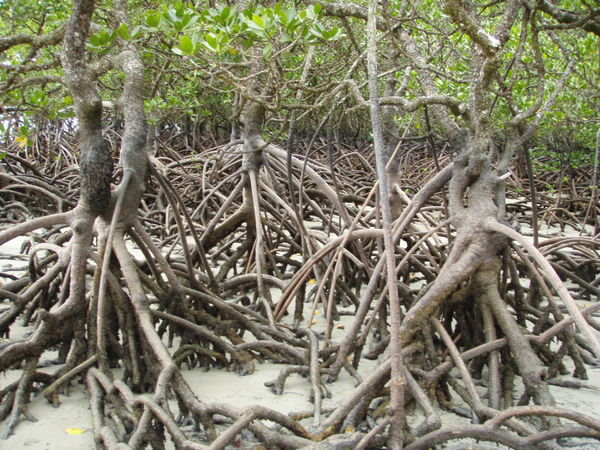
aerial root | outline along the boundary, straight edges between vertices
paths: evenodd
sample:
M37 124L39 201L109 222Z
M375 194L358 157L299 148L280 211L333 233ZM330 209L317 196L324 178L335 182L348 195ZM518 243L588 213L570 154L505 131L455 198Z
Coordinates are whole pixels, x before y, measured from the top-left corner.
M90 404L94 426L97 435L106 438L105 445L109 446L127 439L127 445L132 448L137 448L153 441L160 446L165 439L164 432L168 433L178 448L203 449L204 446L187 439L174 419L166 402L161 398L160 392L151 397L144 395L135 395L125 383L119 380L113 382L98 369L93 368L88 371L87 384L90 391ZM106 409L112 410L107 418Z
M58 396L58 390L65 384L82 372L86 370L96 363L97 355L93 355L72 369L65 373L43 390L43 394L47 400L55 406L59 406L60 402Z
M28 421L37 422L37 419L28 411L28 405L35 371L38 362L38 358L31 358L24 364L23 373L18 383L14 394L7 399L12 403L12 407L5 430L0 439L5 440L12 434L22 414Z
M341 175L335 203L314 188L322 181L313 176L310 188L301 186L298 163L293 163L292 183L304 205L301 211L278 185L286 179L278 168L284 156L274 150L269 183L258 170L252 194L261 208L259 215L244 204L243 191L252 181L238 169L235 155L220 167L213 152L191 154L163 169L174 188L144 197L143 224L136 220L125 236L117 236L119 251L130 236L143 254L144 261L128 261L129 274L124 277L115 264L106 271L109 312L119 318L105 325L112 363L125 365L123 382L110 379L107 372L94 368L94 340L68 331L62 340L42 341L47 347L60 345L72 360L54 376L41 379L40 372L24 373L20 381L0 391L0 418L9 417L10 427L28 413L24 406L35 382L48 386L43 392L50 403L58 404L60 389L85 372L96 439L109 448L161 447L168 436L182 448L202 448L200 442L217 448L255 441L293 448L308 446L322 449L343 445L359 448L384 446L388 430L389 372L386 298L377 244L382 235L371 211L374 203L358 194L341 202L344 192L372 192L372 182L366 175L355 181ZM494 295L484 301L472 295L473 273L458 280L442 279L447 248L459 244L446 220L436 226L429 215L438 206L422 211L428 196L419 192L396 221L398 289L406 312L426 298L424 319L412 321L420 327L404 348L407 402L424 415L419 423L404 426L407 448L421 448L465 437L520 447L530 445L557 448L550 440L570 436L599 437L595 420L546 406L512 407L515 377L531 370L543 386L562 381L547 378L562 372L569 357L575 362L577 377L585 378L585 363L593 363L593 345L573 330L585 322L592 329L600 326L589 316L600 309L599 303L581 309L583 323L552 298L556 280L547 282L537 264L517 245L506 249ZM157 357L151 352L167 332L170 343L161 364L192 367L232 367L249 374L258 360L287 364L267 386L281 394L291 373L306 375L314 405L310 411L285 416L257 406L240 410L223 404L205 405L182 387L180 371L154 373ZM68 288L69 270L63 260L58 263L36 256L35 276L18 286L11 281L0 294L10 302L10 313L2 317L9 327L26 307L34 319L39 309L34 296L46 291L57 305ZM581 298L598 295L597 281L587 273L597 259L597 239L582 238L568 245L582 247L574 257L558 239L540 243L539 250L559 275L577 283ZM357 388L331 408L324 407L329 391L320 378L335 381L343 368L359 379L356 367L367 352L383 361ZM324 341L316 331L298 330L306 303L324 309L327 329ZM147 334L156 330L159 338L142 335L130 295L134 274L139 275L146 297L134 295L137 309L149 304L144 326ZM447 430L435 405L436 398L443 409L459 411L479 423ZM352 303L356 319L339 342L332 339L336 314ZM265 289L282 290L283 296L269 318L270 303L254 289L260 281ZM175 165L203 164L202 192L196 192L195 175L174 170ZM71 218L67 213L17 228L21 234L45 224L60 226ZM540 362L533 367L518 362L512 354L528 346ZM262 248L266 261L259 261L250 222L262 224ZM523 416L542 417L535 425L556 418L555 428L535 429ZM544 403L544 394L528 388L521 401ZM457 257L448 266L473 267L482 260ZM351 215L349 225L337 218L337 208L343 203L360 205L343 208ZM487 364L487 394L477 383ZM294 325L283 316L295 299ZM461 326L477 319L469 331L452 325L454 318ZM208 260L222 270L206 274ZM166 401L167 395L175 394L178 410ZM0 242L14 234L11 228L0 233ZM95 313L92 302L86 319L91 324ZM35 370L34 358L26 358L25 367ZM445 168L437 180L447 180L451 170ZM559 341L558 352L550 352L551 340ZM3 357L15 351L8 346L1 349ZM195 246L183 244L192 232ZM320 177L328 172L313 162ZM530 285L519 281L524 275L535 282ZM306 282L314 277L319 284L313 288ZM223 181L214 178L224 166ZM423 222L423 227L414 225L415 216ZM19 343L25 349L38 342ZM44 244L33 251L52 249ZM91 251L86 262L98 257ZM577 423L558 424L558 419Z
M434 431L416 440L406 447L409 450L415 450L425 448L448 441L463 438L469 438L502 444L515 449L530 448L535 445L546 444L543 446L557 449L562 447L547 442L552 440L570 437L588 437L600 439L600 421L576 412L555 407L534 405L536 406L523 406L510 408L498 413L481 425L469 425ZM519 436L499 427L509 420L522 416L555 417L570 420L582 426L572 425L565 425L523 436Z

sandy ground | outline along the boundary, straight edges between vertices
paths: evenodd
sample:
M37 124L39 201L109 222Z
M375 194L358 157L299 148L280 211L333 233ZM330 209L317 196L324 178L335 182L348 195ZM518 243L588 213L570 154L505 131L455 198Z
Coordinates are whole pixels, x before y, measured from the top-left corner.
M308 379L295 374L289 377L282 395L274 395L263 383L275 379L284 365L266 363L257 365L255 374L243 377L231 372L213 369L207 372L200 370L184 371L184 375L200 399L205 402L227 403L239 408L256 404L272 408L283 413L306 411L312 411L313 406L308 400L310 385ZM84 385L73 385L68 395L61 395L61 406L55 409L43 398L34 398L30 405L30 412L39 420L35 422L23 420L18 424L15 434L0 443L0 449L25 449L70 450L94 448L92 425ZM578 389L550 386L558 406L579 411L600 420L600 366L588 369L589 380L585 381L586 388ZM323 408L335 407L354 389L355 381L346 372L342 372L338 381L328 386L333 397L324 399ZM0 271L9 271L17 273L26 267L26 261L7 259L6 255L19 253L22 239L12 241L0 247ZM600 442L582 439L571 439L563 442L564 448L585 449L600 449ZM12 370L0 374L0 389L19 378L20 371ZM443 413L444 427L451 427L469 422L451 414ZM377 365L375 361L364 360L359 370L365 375ZM16 326L11 331L11 338L18 338L27 332L27 328ZM456 442L447 447L454 449L471 448L471 442ZM337 339L344 331L336 328L333 340ZM342 315L342 323L348 324L353 318ZM324 318L317 314L317 329ZM0 312L9 304L0 302ZM50 353L44 357L50 361L55 356ZM4 432L5 422L0 427L0 435ZM497 448L490 445L485 445L477 448ZM47 371L54 371L57 367L47 367ZM515 391L515 399L520 394ZM566 379L573 379L568 376L562 376Z

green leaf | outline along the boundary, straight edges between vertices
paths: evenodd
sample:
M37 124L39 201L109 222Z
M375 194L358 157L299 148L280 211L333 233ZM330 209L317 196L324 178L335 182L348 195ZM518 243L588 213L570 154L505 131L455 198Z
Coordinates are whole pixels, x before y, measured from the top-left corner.
M310 5L310 6L306 8L306 17L309 19L315 19L318 14L319 10L320 12L320 7L319 3L314 5Z
M322 31L322 35L323 39L331 41L336 40L342 37L343 35L342 31L339 27L335 27L330 30L329 31L325 30Z
M173 24L174 24L179 21L179 18L177 14L177 11L171 8L169 8L166 13L166 14L165 18L170 22Z
M121 39L125 40L129 40L132 38L131 37L127 24L123 23L119 25L119 26L116 30L117 34Z
M286 12L287 23L291 23L296 20L298 15L297 11L293 8L289 8L291 9L287 9Z
M204 45L210 50L214 52L218 52L220 47L219 43L216 37L213 33L205 33L204 36L204 41L205 39Z
M154 28L158 28L158 27L160 23L160 15L158 14L152 14L146 17L146 23L149 27Z
M231 8L227 6L221 10L219 16L221 20L224 25L228 23L232 15L232 8Z
M104 28L98 32L94 34L89 36L90 44L95 47L103 47L109 45L113 39L113 35L109 33Z
M189 28L195 24L198 20L200 16L196 15L186 14L183 18L182 20L183 28Z
M274 15L280 17L280 19L283 17L285 17L285 12L283 8L281 3L277 3L273 8Z
M95 47L100 47L104 45L104 43L100 35L98 34L94 34L89 36L89 40L92 46L93 45Z
M263 48L262 52L264 57L267 59L268 59L271 57L273 48L271 43L267 42Z
M131 32L131 38L133 39L137 39L142 34L143 28L142 26L136 26Z
M182 21L177 21L173 23L173 27L174 27L176 31L180 32L184 29L185 25Z
M317 38L324 39L323 31L321 26L317 23L310 29L310 33L312 36L312 38Z
M242 40L242 46L244 50L249 50L247 49L251 48L254 43L255 42L251 39L246 39Z
M39 106L46 106L48 103L48 99L45 92L40 89L35 89L31 94L29 102L33 104Z
M252 16L252 20L259 28L264 29L265 27L265 22L263 18L262 17L255 14L255 15Z
M180 39L179 46L179 48L185 53L190 55L194 53L195 46L192 40L189 36L185 35Z

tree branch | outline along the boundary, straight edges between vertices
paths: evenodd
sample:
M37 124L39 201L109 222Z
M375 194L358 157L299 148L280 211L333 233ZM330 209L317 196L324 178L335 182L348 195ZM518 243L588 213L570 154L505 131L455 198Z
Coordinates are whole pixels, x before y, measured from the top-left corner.
M577 13L559 8L547 0L541 0L537 2L537 8L547 14L551 16L561 24L565 24L579 26L586 31L594 34L600 37L600 22L598 18L600 15L600 9L592 10L589 14Z
M65 35L66 27L65 23L49 34L37 36L34 35L20 34L3 38L0 38L0 54L1 54L10 48L19 45L29 45L36 49L60 43Z

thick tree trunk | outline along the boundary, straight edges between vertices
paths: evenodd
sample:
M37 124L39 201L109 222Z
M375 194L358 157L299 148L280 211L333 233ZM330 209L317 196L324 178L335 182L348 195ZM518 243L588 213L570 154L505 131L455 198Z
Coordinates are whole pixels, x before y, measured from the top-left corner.
M110 185L112 177L112 160L108 145L102 135L102 102L96 90L87 65L87 57L86 42L95 5L94 0L77 0L74 4L72 14L67 26L62 57L66 83L73 95L76 115L79 127L81 192L80 205L88 209L94 214L102 214L108 206L111 194Z

